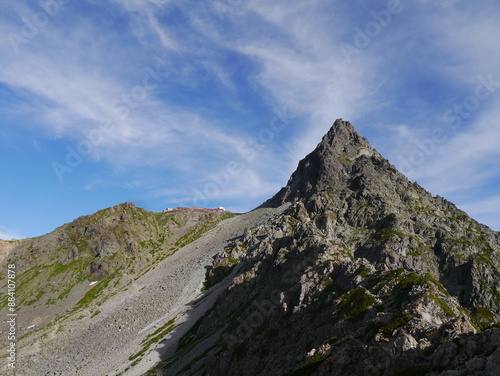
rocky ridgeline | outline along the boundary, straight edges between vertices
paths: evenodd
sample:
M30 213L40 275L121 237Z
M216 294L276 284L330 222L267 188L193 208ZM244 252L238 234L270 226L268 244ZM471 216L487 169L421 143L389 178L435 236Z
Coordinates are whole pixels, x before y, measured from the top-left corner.
M116 293L125 289L136 279L162 260L177 252L182 247L200 237L222 220L233 214L226 212L176 211L165 213L154 213L137 207L131 203L124 203L75 220L58 228L49 234L40 237L0 243L0 257L3 253L2 266L5 270L7 264L15 264L18 277L16 290L18 317L18 330L20 335L30 334L27 338L43 336L49 328L78 316L85 310L90 310L91 314L97 315L99 311L98 306ZM2 312L6 312L8 300L4 300L0 307Z
M232 278L231 284L212 307L180 341L175 357L167 360L152 373L171 375L397 375L496 375L500 366L500 319L500 234L478 223L445 199L432 196L417 184L409 181L363 139L350 123L338 119L316 149L301 162L286 186L263 207L290 206L284 212L251 229L216 257L205 282L208 289L226 278Z

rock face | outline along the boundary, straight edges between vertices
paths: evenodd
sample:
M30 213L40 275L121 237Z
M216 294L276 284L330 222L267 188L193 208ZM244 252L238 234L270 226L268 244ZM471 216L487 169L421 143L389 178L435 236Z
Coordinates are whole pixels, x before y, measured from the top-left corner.
M433 196L401 174L368 143L348 122L337 120L314 151L301 161L286 186L262 206L267 207L289 206L282 213L247 231L215 259L212 268L207 273L206 287L214 286L226 277L233 281L215 304L191 329L179 343L175 357L167 360L155 370L158 374L201 375L428 375L493 375L498 371L500 336L500 234L475 221L445 199Z

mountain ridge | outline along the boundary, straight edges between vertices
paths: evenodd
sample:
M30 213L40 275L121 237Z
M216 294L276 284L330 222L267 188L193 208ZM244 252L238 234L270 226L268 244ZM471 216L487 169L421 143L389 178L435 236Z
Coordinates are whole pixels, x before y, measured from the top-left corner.
M215 260L212 270L207 273L207 280L214 285L227 270L238 270L229 288L219 297L213 311L197 324L197 331L182 340L176 357L194 362L185 374L203 374L194 370L199 367L210 375L274 375L355 375L370 374L391 375L403 373L428 374L467 367L455 360L462 347L453 342L499 324L499 239L497 233L473 220L454 205L441 197L434 197L417 184L410 182L360 136L351 124L338 119L313 152L300 161L288 184L261 207L275 207L286 202L291 205L283 214L252 230ZM493 369L500 356L496 351L492 359L470 356L470 362L480 364L476 374ZM202 366L191 357L186 342L209 353L208 366ZM189 361L172 361L162 374L184 370ZM205 347L202 338L211 338L221 330L215 351ZM498 342L498 330L477 337L492 335L488 355ZM451 355L444 359L442 351L449 351ZM293 327L302 335L294 337ZM293 346L286 341L291 335ZM258 367L252 359L259 359Z
M434 196L402 175L365 140L350 123L338 118L313 151L301 160L285 187L258 208L244 215L177 213L152 213L125 203L76 220L39 239L21 241L4 261L18 262L28 281L21 314L43 312L50 296L39 293L44 280L66 284L72 273L79 270L83 277L58 304L68 304L69 313L40 324L39 332L25 332L26 364L58 354L58 363L50 366L56 373L103 376L101 366L66 353L54 340L45 339L55 322L69 348L77 349L72 336L84 341L82 354L94 354L90 349L103 325L115 322L130 345L118 350L111 342L117 358L128 359L125 366L106 370L106 374L140 375L149 369L148 375L290 375L493 375L500 365L500 234L479 223L442 197ZM78 314L86 318L71 335L63 328L78 322ZM126 306L132 312L142 312L140 321L121 311ZM87 322L94 329L91 337L81 332ZM139 303L148 298L152 309L145 310ZM146 331L133 332L149 321ZM98 289L87 284L96 280ZM32 269L36 259L39 269ZM150 289L148 281L156 281Z

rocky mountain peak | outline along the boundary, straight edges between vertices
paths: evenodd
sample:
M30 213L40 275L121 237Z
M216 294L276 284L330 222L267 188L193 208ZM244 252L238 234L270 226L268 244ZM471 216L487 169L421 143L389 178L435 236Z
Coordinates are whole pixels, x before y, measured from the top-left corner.
M281 191L264 205L278 206L285 202L292 202L298 199L309 199L313 194L324 191L332 191L348 184L349 176L367 170L367 164L379 163L383 161L385 165L395 171L393 167L369 144L368 140L361 136L351 123L338 118L324 136L313 152L300 161L296 171L292 175L287 184Z
M357 152L363 148L371 149L369 142L363 137L359 133L351 123L342 119L337 119L331 127L329 131L323 136L322 140L318 145L317 149L321 150L326 149L331 149L339 153Z
M196 353L188 354L198 338L208 338L218 330L225 331L218 343L219 348L205 359L205 365L196 365L212 375L236 374L241 375L271 374L292 376L305 375L433 375L460 370L459 374L489 375L499 362L500 352L493 349L500 343L500 333L497 329L500 318L500 246L495 232L473 220L451 203L439 197L434 197L417 184L411 182L373 148L350 123L338 119L314 150L301 161L285 187L262 206L275 208L281 213L249 231L218 256L207 274L207 287L216 285L227 276L232 282L214 306L196 325L197 330L184 338L176 355L196 360ZM466 350L479 344L486 343L486 347L466 355ZM264 366L256 366L255 358Z

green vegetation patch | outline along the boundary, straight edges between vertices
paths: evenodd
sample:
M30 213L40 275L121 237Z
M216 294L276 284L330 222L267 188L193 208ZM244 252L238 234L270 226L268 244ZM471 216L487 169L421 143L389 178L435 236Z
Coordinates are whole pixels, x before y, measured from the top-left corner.
M179 341L177 347L176 351L176 355L180 353L180 352L184 350L191 349L197 343L202 340L204 336L198 332L202 324L209 316L215 309L215 305L213 307L206 311L204 315L198 319L194 325L187 331Z
M46 293L46 292L42 290L40 291L39 291L33 299L24 303L27 306L29 306L35 303L40 300L42 296Z
M483 307L478 307L474 309L472 318L475 325L482 331L489 329L497 329L500 327L500 323L498 320L498 316L493 313L492 311L487 308Z
M437 306L438 306L444 311L447 316L451 317L455 317L456 315L452 308L448 305L444 299L431 295L430 297L434 302Z
M366 333L372 336L378 332L382 332L384 336L390 338L395 330L407 324L413 317L410 313L406 312L402 312L404 313L395 314L390 318L389 322L377 321L370 321L366 328Z
M163 340L165 336L178 326L174 324L175 318L166 323L151 334L146 337L141 343L143 347L140 351L135 354L131 355L129 358L130 361L137 360L132 364L137 364L138 358L143 356L149 349L152 345L158 343Z
M427 285L427 280L423 277L412 271L411 273L402 278L399 283L395 286L394 291L394 304L400 308L406 300L408 295L414 286L421 285Z
M377 235L379 240L384 241L386 241L394 237L399 237L403 238L409 236L404 233L403 232L392 229L387 228L383 228L378 231Z
M167 239L167 234L163 233L161 233L156 240L150 239L143 241L139 242L139 245L144 249L149 249L149 253L154 256L157 252L161 251L165 242Z
M367 277L371 272L371 269L365 265L362 265L358 268L357 273L357 274L363 278Z
M32 292L36 291L36 287L39 274L43 274L44 268L39 266L35 266L21 273L17 278L17 282L18 284L16 289L16 293L20 299L20 304L22 304L23 296L25 300L28 296L31 296Z
M370 276L366 284L367 288L371 289L378 286L377 290L388 284L394 284L400 282L403 278L403 274L406 269L400 268L392 270L386 272L377 272Z
M397 314L392 316L389 322L381 328L383 333L386 337L391 337L394 331L399 328L407 324L413 317L410 313L406 312L402 312L404 313Z
M487 256L483 254L482 254L478 256L477 257L475 260L477 264L482 265L480 264L485 264L496 269L496 267L492 260Z
M360 321L375 302L375 297L368 293L366 289L362 287L355 289L348 292L341 297L342 300L337 309L337 311L344 319L353 323Z
M237 264L240 260L240 258L236 258L232 256L233 255L229 253L228 255L228 259L229 263L233 266Z
M449 294L446 288L431 275L433 274L427 273L426 276L427 282L428 280L427 284L430 288L434 287L431 285L433 285L438 288L439 291L448 296L449 296Z
M423 277L412 271L409 275L405 276L397 286L398 289L406 291L410 291L414 286L419 285L426 285L427 283L426 279Z
M475 315L481 318L489 321L493 321L495 319L495 315L488 309L483 307L479 307L475 309Z
M150 369L150 370L146 372L143 376L158 376L158 371L155 369Z
M75 310L83 308L89 305L91 302L96 301L98 305L102 304L107 297L105 292L109 283L120 273L115 272L102 280L88 291L78 302L75 306Z

